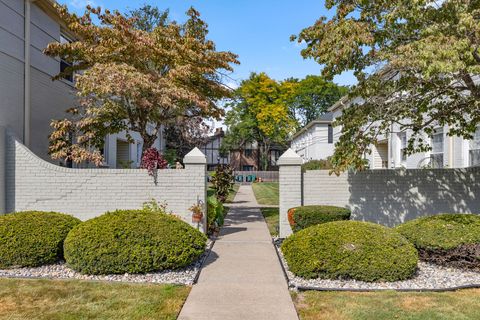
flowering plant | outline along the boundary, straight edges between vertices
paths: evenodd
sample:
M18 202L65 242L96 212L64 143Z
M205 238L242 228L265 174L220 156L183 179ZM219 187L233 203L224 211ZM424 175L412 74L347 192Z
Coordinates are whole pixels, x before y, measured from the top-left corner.
M157 169L162 169L166 168L168 163L167 162L160 153L157 149L152 147L145 150L143 154L141 165L142 170L143 169L147 169L149 174L149 175L154 176L156 168Z

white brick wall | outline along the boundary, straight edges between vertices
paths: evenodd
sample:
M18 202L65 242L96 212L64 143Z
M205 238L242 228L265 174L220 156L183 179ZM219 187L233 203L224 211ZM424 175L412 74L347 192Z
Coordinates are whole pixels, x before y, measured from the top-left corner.
M327 171L307 171L304 175L304 205L324 204L349 207L352 211L352 218L356 220L369 221L389 226L394 226L420 216L444 213L473 213L480 214L480 168L449 169L414 169L392 170L372 170L356 173L346 173L338 177L334 175L329 175Z
M339 176L329 175L329 171L321 170L306 171L302 176L300 165L295 154L290 153L282 155L283 160L280 164L280 237L286 237L292 232L287 219L287 213L290 208L302 205L332 205L346 207L352 209L352 219L356 220L373 222L389 226L395 226L406 221L422 216L443 213L469 213L480 214L480 167L456 169L410 169L388 170L371 170L355 173L344 173Z
M191 213L188 209L199 200L206 204L206 159L199 157L197 152L192 158L185 157L186 168L182 170L158 170L157 186L146 170L128 169L70 169L53 165L39 158L12 136L8 136L6 148L6 211L41 210L57 211L71 214L83 220L89 219L109 211L119 209L140 209L143 203L154 199L160 202L166 201L169 210L180 216L187 222L191 223Z

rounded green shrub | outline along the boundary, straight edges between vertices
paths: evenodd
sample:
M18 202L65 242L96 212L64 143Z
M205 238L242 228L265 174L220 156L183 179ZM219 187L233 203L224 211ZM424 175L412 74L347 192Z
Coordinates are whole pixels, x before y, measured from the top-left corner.
M66 237L70 230L82 221L69 215L53 212L27 211L25 212L18 212L0 216L0 268L23 267L33 267L55 263L63 258L63 245Z
M294 234L284 240L281 248L290 269L295 275L306 278L345 279L352 279L371 282L376 281L394 281L407 279L413 276L416 270L418 261L418 253L412 244L397 232L384 226L366 222L350 221L337 221L309 227Z
M83 223L72 230L65 241L65 258L69 266L75 270L85 274L106 274L141 273L186 267L198 259L205 249L206 243L206 236L199 231L174 216L151 211L139 210L119 210L94 218Z
M396 230L410 240L418 250L422 260L448 266L467 268L480 269L480 216L471 214L441 214L432 216L418 218L405 223L397 227Z
M335 221L348 220L350 219L351 213L349 209L341 207L321 205L313 205L309 206L303 206L290 209L288 213L288 219L293 231L296 232L304 229L314 225Z

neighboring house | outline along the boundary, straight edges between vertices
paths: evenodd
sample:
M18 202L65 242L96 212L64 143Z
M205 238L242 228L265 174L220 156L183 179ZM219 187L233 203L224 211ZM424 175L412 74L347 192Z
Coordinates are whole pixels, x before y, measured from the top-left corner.
M207 171L214 171L216 167L220 164L229 164L230 162L229 155L222 154L221 147L223 140L225 134L222 128L217 128L214 134L208 138L207 143L199 148L205 154L207 161Z
M235 150L230 150L230 164L235 170L240 171L257 171L261 170L260 156L259 152L258 143L254 142L255 143L247 143L243 149ZM278 169L277 161L281 155L286 149L279 145L273 145L270 149L268 159L269 157L269 161L267 171L277 171Z
M227 164L237 171L260 171L260 163L258 145L256 142L252 143L247 143L243 149L239 150L231 150L226 153L228 154L222 154L221 147L225 133L222 128L217 128L214 134L208 138L207 143L198 148L206 155L207 161L207 167L208 171L214 171L219 164ZM269 164L268 171L276 171L278 168L276 163L278 159L285 150L282 146L275 145L270 149L269 160Z
M409 130L402 132L396 124L388 136L379 137L377 145L372 146L372 153L365 156L371 169L418 168L461 168L473 166L480 166L480 126L478 127L473 140L468 140L456 136L452 137L448 136L448 126L438 128L436 132L430 140L432 150L407 156L404 151L411 133ZM328 129L332 122L341 115L344 108L349 106L349 101L344 97L331 107L328 114L318 120L313 121L295 135L292 140L291 146L305 161L325 159L333 154L334 150L331 141L335 144L339 139L341 132L341 127L335 127Z
M67 28L54 9L52 0L0 0L0 125L8 128L28 147L38 156L48 161L55 162L48 156L48 137L52 130L50 126L52 119L62 119L66 117L65 110L75 104L73 77L68 77L54 82L51 78L69 65L65 61L45 55L42 51L52 41L70 41L76 38ZM132 167L139 164L142 140L137 133L131 133L136 143L132 144L127 143L125 133L107 136L104 151L107 167L121 167L125 164L130 163ZM155 147L163 151L165 145L161 133Z
M306 161L311 160L325 159L331 156L334 151L334 141L338 140L338 136L334 138L334 129L332 125L333 117L333 112L328 112L317 119L309 123L292 137L291 144L291 148ZM337 130L336 135L340 134Z

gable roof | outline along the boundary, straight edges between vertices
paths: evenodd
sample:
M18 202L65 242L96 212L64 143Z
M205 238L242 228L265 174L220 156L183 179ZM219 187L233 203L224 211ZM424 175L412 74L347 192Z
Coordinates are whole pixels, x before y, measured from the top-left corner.
M296 138L302 134L307 131L312 127L317 124L331 124L333 121L333 112L328 112L323 114L319 117L319 118L310 122L304 127L299 131L294 134L291 139L292 140Z

